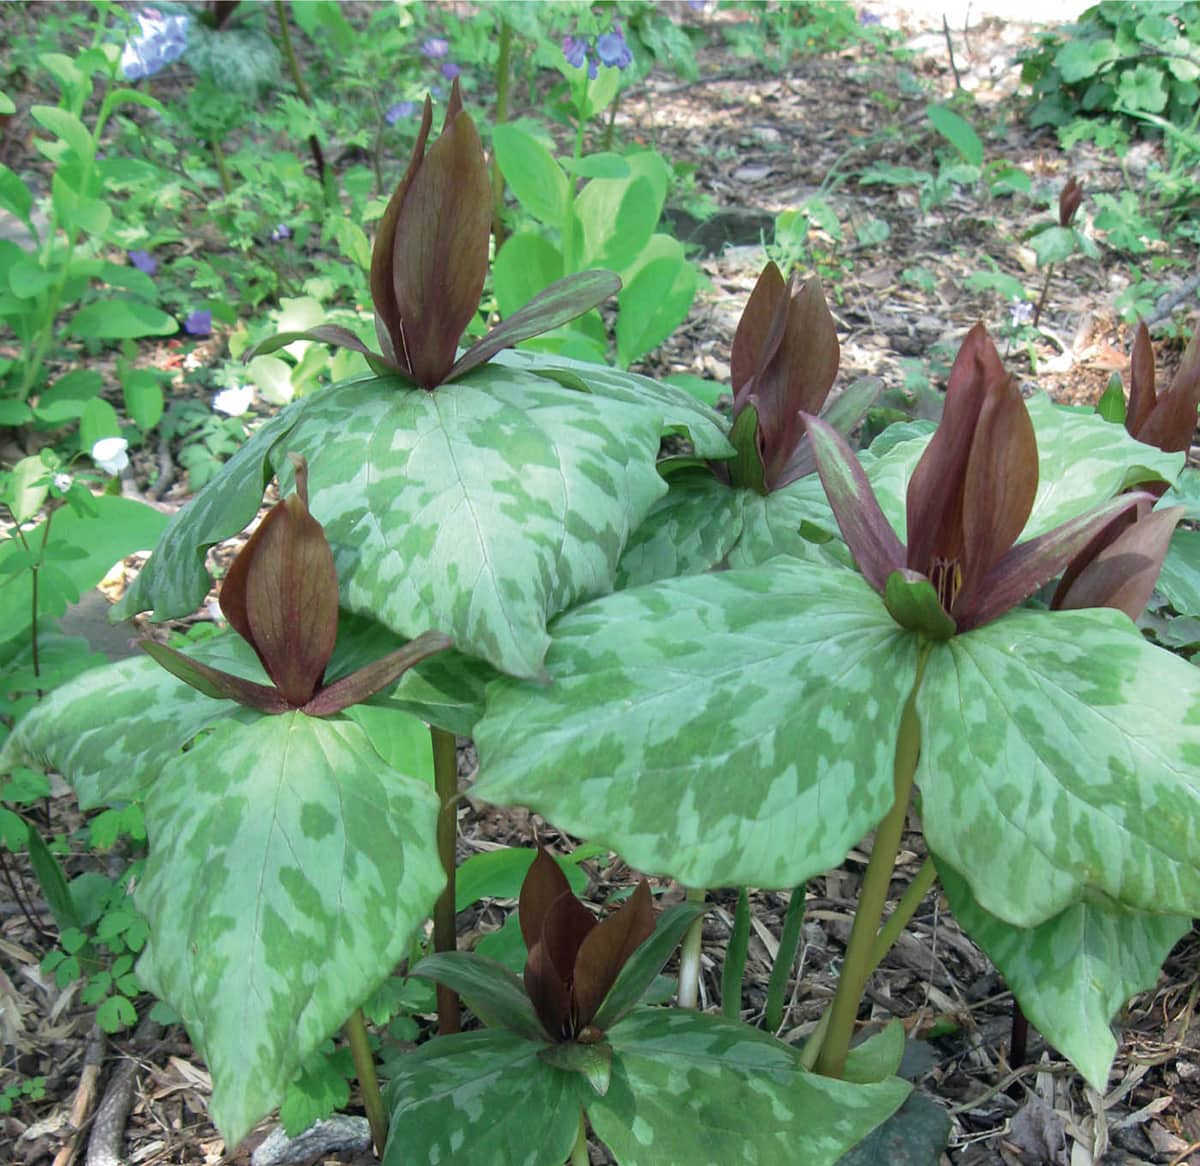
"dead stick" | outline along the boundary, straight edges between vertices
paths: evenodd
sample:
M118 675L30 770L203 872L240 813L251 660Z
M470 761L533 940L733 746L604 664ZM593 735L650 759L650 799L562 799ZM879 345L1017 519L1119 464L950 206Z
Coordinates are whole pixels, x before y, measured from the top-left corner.
M73 1162L79 1147L83 1128L86 1122L96 1095L106 1049L106 1035L96 1024L89 1035L79 1081L69 1117L69 1125L73 1132L53 1160L53 1166L69 1166Z
M946 16L943 14L942 20L944 36L947 44L950 66L955 80L956 90L961 90L962 86L961 77L955 61L951 33Z
M132 1104L138 1063L131 1055L122 1060L116 1067L96 1114L88 1146L86 1166L122 1166L123 1160L121 1152L127 1118ZM158 1039L163 1031L162 1026L150 1019L148 1012L139 1023L132 1042L135 1046L148 1044Z

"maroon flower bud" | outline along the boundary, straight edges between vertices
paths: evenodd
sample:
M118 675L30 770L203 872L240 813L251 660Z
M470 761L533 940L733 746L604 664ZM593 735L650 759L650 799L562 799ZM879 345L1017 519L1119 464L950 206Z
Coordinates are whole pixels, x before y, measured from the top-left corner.
M1074 176L1071 176L1060 193L1059 200L1059 225L1064 228L1071 226L1081 204L1083 195L1083 187Z

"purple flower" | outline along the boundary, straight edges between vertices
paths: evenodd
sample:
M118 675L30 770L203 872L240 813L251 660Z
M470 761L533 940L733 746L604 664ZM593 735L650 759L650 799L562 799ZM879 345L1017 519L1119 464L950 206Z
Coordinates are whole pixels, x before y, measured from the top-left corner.
M415 112L415 104L410 101L400 101L389 107L385 113L385 120L388 125L396 125L400 120L407 119Z
M159 267L156 261L147 250L135 250L128 253L128 258L131 265L141 272L149 276L153 276Z
M448 80L452 80L460 75L461 71L460 66L453 62L445 62L441 67L441 74Z
M427 57L433 59L438 59L447 55L449 48L449 44L446 39L439 37L431 37L423 41L421 47L421 52Z
M186 14L166 15L154 8L145 8L135 15L139 31L127 41L122 53L121 68L126 80L136 81L153 75L183 55L187 48L189 18Z
M609 67L614 67L623 70L633 62L632 54L618 26L614 26L612 31L599 37L596 43L596 54L600 62Z
M292 232L289 226L285 223L280 223L275 226L270 235L271 242L279 242L291 238Z
M865 26L877 25L881 23L881 18L878 14L865 9L861 9L859 15L859 21L860 25Z
M581 68L587 59L588 44L585 39L571 36L564 36L562 40L562 50L565 58L570 65L575 68Z
M183 329L189 335L199 337L206 337L212 334L212 311L207 309L199 309L191 311L183 322Z

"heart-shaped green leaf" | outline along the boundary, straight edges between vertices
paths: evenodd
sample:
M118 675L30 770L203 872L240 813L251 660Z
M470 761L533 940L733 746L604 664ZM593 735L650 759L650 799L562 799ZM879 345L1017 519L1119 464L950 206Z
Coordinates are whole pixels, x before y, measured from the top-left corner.
M1165 956L1191 925L1191 918L1127 911L1096 901L1079 901L1035 928L1016 928L981 908L966 882L941 860L937 869L955 917L1004 975L1029 1020L1058 1050L1068 1057L1095 1089L1104 1092L1117 1047L1110 1025L1112 1017L1135 993L1153 988Z
M917 773L925 834L931 848L964 877L983 908L1019 928L1041 924L1085 897L1109 900L1140 911L1200 915L1200 672L1185 661L1147 643L1122 613L1096 609L1058 612L1016 610L994 622L933 647L916 704L922 728L922 751Z
M645 1008L634 1011L612 1030L613 1064L609 1088L603 1097L590 1097L585 1104L593 1128L623 1166L661 1166L666 1163L744 1163L768 1166L778 1163L829 1166L901 1106L911 1087L896 1077L867 1086L834 1080L802 1070L799 1051L745 1024L690 1010Z
M153 845L136 901L152 932L137 970L144 984L177 1009L213 1076L212 1116L229 1144L234 1146L261 1116L277 1105L299 1066L389 974L408 949L413 930L426 916L444 880L434 841L439 800L425 783L388 768L357 723L288 713L241 723L226 721L168 765L145 799L146 826Z
M486 714L475 730L482 768L475 793L493 802L526 804L562 827L609 845L640 870L669 874L688 884L791 887L840 863L852 845L879 822L893 798L892 763L897 726L916 671L916 640L896 626L877 595L851 570L779 557L763 568L666 581L618 593L574 610L557 621L547 666L555 682L551 687L503 680L490 687Z
M383 1166L408 1166L415 1162L457 1166L542 1166L567 1159L577 1135L582 1104L594 1091L581 1074L564 1071L544 1062L538 1055L545 1045L520 1038L502 1029L488 1029L440 1038L397 1060L385 1096L392 1118Z

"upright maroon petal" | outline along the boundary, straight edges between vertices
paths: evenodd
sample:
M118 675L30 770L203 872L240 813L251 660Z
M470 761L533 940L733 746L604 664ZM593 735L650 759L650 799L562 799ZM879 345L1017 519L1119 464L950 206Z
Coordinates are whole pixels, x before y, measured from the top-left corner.
M538 941L529 951L523 975L526 992L542 1025L548 1036L557 1041L569 1040L574 1034L571 1023L571 996L569 986L556 969L545 945Z
M851 554L868 583L882 596L890 573L905 566L905 549L882 511L861 465L842 436L824 421L809 415L804 416L822 485Z
M274 506L231 565L221 592L221 607L229 622L253 647L269 676L292 707L302 707L314 694L334 649L337 631L338 587L333 556L321 525L309 514L306 503L306 474L302 464L296 468L297 492Z
M1062 595L1056 593L1052 606L1061 609L1107 607L1122 611L1133 621L1142 615L1151 596L1176 526L1186 512L1184 507L1173 507L1144 514L1130 524L1080 570Z
M963 541L962 576L957 602L952 605L951 615L962 604L970 605L974 592L996 561L1016 542L1031 512L1038 485L1038 459L1035 432L1021 393L1013 380L1005 375L1001 383L989 386L974 433L963 493Z
M426 96L420 129L405 173L398 184L381 218L372 252L370 275L370 288L375 311L376 331L384 358L412 373L404 354L403 325L392 278L397 223L409 188L424 159L426 144L432 124L432 101Z
M403 343L415 381L433 389L448 374L455 361L457 342L477 310L487 270L492 211L490 181L480 137L469 115L461 111L446 125L409 184L395 225L394 258L391 273L395 302L401 319Z
M577 955L574 967L574 1022L577 1032L590 1024L625 964L639 945L652 934L654 929L652 899L648 882L642 880L628 902L593 928L585 937Z
M1136 435L1139 440L1168 452L1187 451L1191 446L1197 423L1197 410L1200 405L1200 328L1193 335L1169 389L1159 397L1146 420Z
M1130 395L1125 421L1126 429L1132 436L1140 438L1140 433L1156 403L1155 378L1155 359L1149 331L1144 322L1139 322L1131 354L1130 377Z
M967 466L971 455L972 439L989 385L1001 383L1005 376L1002 363L982 323L977 325L967 334L951 369L942 419L909 482L907 494L907 566L929 577L935 558L960 561L963 553L962 506Z
M570 892L570 885L558 864L543 847L539 847L520 889L518 905L519 923L527 950L531 951L535 944L541 941L545 920L553 903L562 895Z
M773 355L774 350L769 342L773 338L775 349L782 340L786 321L786 310L790 298L789 287L776 264L770 261L760 274L739 320L731 350L731 382L735 397L753 380L757 371Z

